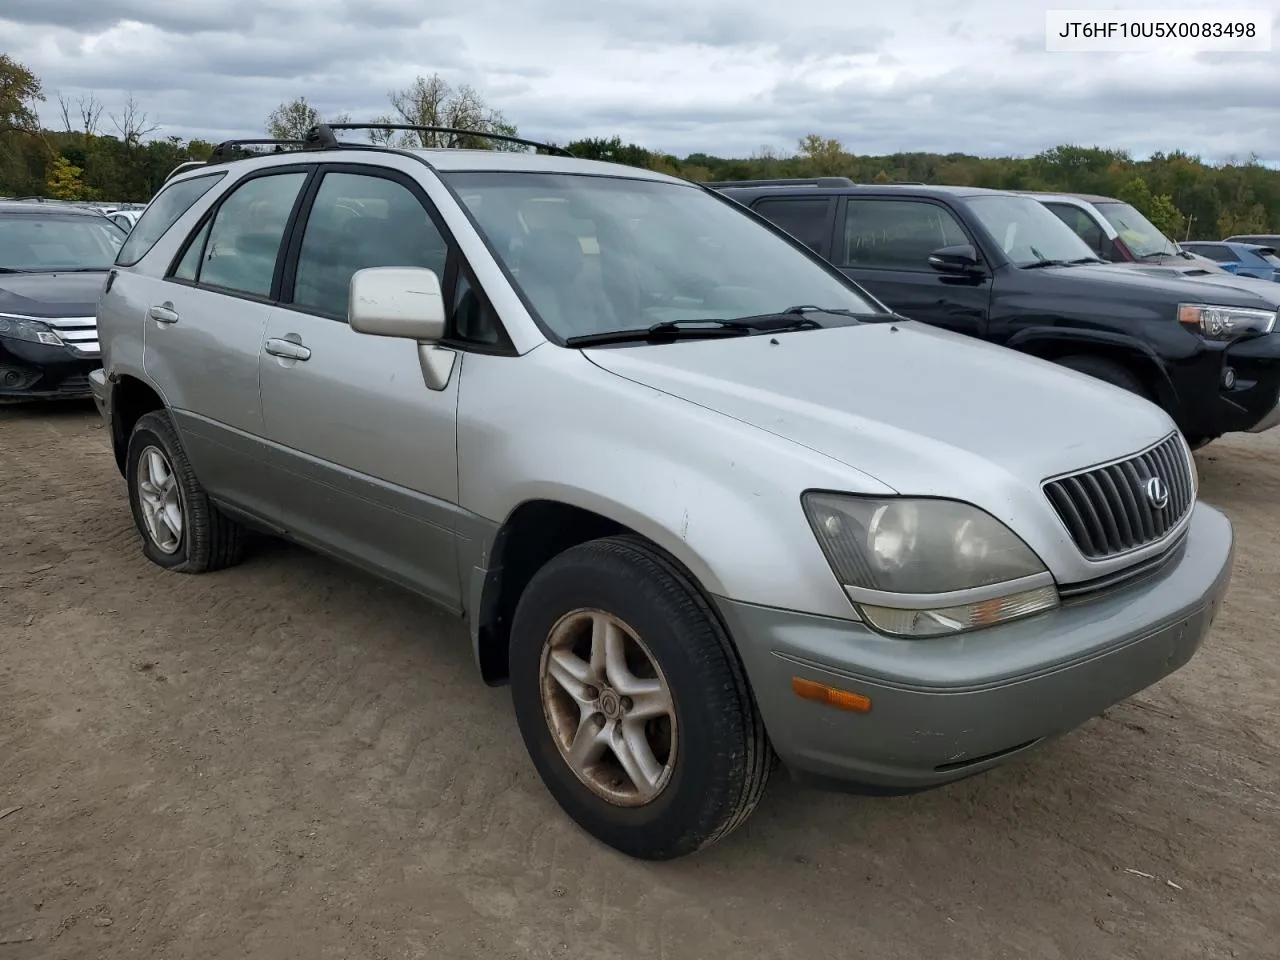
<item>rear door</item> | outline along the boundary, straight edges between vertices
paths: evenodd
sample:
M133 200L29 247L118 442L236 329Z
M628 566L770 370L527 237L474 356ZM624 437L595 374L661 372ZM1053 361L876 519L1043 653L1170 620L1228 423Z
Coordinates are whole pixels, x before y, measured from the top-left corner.
M969 244L980 249L956 215L942 203L930 198L846 197L842 202L834 261L841 270L895 310L912 319L968 335L985 336L993 278L987 265L972 274L958 275L939 272L930 266L927 259L934 250L946 246Z
M232 187L196 222L161 283L152 288L145 307L143 362L145 371L166 399L196 473L211 496L268 520L275 513L275 497L266 473L261 469L264 430L259 389L259 359L267 319L279 288L282 245L313 165L274 167L245 177Z

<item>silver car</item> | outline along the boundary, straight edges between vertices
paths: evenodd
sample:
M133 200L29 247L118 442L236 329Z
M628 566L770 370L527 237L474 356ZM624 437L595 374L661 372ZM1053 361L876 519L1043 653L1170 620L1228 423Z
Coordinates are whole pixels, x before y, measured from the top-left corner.
M1077 726L1184 665L1199 648L1228 586L1234 534L1223 514L1198 501L1194 461L1170 419L1156 406L1079 373L899 317L778 228L700 186L645 170L566 157L477 150L409 151L320 143L310 149L201 167L178 175L157 195L125 243L97 311L105 369L93 379L146 556L166 570L200 574L237 563L249 528L288 538L418 592L466 620L483 680L510 684L518 724L537 772L563 809L594 837L636 858L676 858L721 839L749 817L778 763L813 782L906 792L980 773Z

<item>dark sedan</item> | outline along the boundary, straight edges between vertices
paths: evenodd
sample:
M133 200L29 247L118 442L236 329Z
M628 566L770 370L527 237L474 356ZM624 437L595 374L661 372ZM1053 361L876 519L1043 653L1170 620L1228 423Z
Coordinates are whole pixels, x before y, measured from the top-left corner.
M89 397L88 373L101 365L95 315L96 303L126 232L100 213L68 204L15 202L0 202L0 401Z

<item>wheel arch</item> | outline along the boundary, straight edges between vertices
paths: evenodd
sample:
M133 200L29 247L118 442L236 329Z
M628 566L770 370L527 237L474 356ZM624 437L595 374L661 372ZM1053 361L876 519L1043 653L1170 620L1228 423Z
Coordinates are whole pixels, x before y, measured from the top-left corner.
M123 477L125 473L125 461L130 436L137 421L146 413L166 409L167 405L158 389L143 378L130 373L121 373L110 376L111 389L109 417L112 447L117 467Z
M1071 356L1086 355L1108 360L1123 367L1135 376L1150 393L1158 405L1170 412L1177 410L1180 401L1163 361L1149 346L1134 338L1102 332L1054 328L1041 329L1031 328L1020 331L1007 342L1008 347L1051 362L1057 362Z
M720 587L707 567L675 533L650 523L638 522L622 505L594 503L587 507L568 497L548 496L525 500L513 508L491 538L488 548L463 573L470 576L468 605L471 637L476 664L486 685L497 686L507 683L510 628L517 602L535 573L552 558L579 544L604 537L625 535L640 539L680 570L713 610L718 610L711 596Z

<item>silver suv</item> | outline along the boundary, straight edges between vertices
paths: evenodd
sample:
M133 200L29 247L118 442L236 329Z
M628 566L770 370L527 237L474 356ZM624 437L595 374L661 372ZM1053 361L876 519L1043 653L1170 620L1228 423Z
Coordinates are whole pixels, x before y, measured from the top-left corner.
M126 242L99 304L105 371L93 379L146 556L166 570L203 574L239 561L247 528L282 536L405 586L466 619L483 679L510 683L517 721L536 770L566 813L598 839L637 858L676 858L723 838L751 814L778 759L801 778L902 792L972 776L1071 729L1185 664L1201 644L1228 585L1234 534L1223 514L1198 502L1194 461L1170 419L1154 405L1079 373L899 317L783 231L709 190L651 171L554 155L472 150L409 151L341 143L323 126L302 151L209 165L176 176L153 201Z

